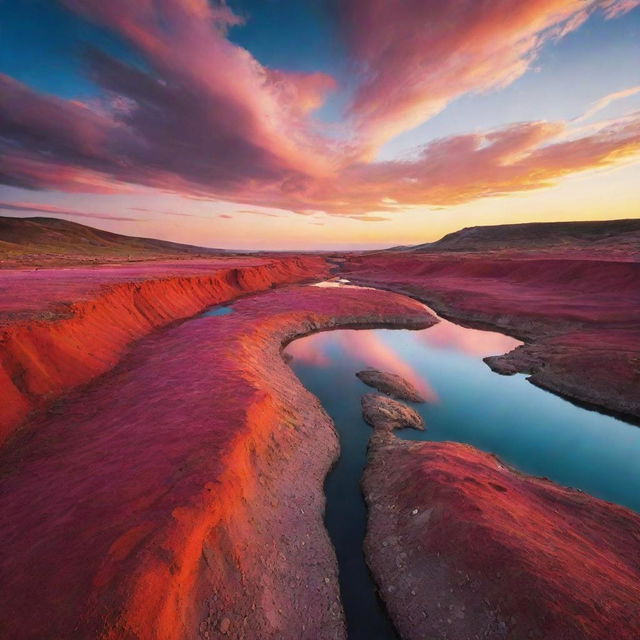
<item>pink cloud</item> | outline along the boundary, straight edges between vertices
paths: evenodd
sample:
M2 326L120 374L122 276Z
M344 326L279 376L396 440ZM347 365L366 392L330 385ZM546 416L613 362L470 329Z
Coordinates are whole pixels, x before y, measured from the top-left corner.
M567 123L528 122L482 133L454 136L434 141L409 160L373 163L372 155L387 138L426 119L459 95L501 87L523 74L545 41L571 31L599 7L608 18L623 14L637 4L628 0L534 0L525 3L503 0L440 2L433 0L344 0L339 13L359 70L357 92L350 110L353 129L349 142L340 142L313 115L335 85L334 79L322 73L291 73L264 67L246 50L227 39L227 31L243 21L225 5L202 0L140 0L63 0L70 9L113 30L143 56L148 69L133 67L96 50L87 54L94 80L107 92L104 98L89 105L39 93L0 74L0 182L25 188L104 193L135 190L141 185L196 198L217 198L244 204L291 210L301 214L323 212L373 222L408 205L448 206L480 198L542 188L573 172L609 165L639 151L640 117L629 118L579 136L568 137Z
M523 2L508 0L460 0L445 2L438 0L345 0L340 14L346 35L359 69L366 79L358 88L351 109L363 144L372 156L380 145L397 134L420 124L440 111L450 102L463 94L484 92L506 86L527 72L546 40L561 37L580 26L592 12L601 8L607 18L619 16L640 4L640 0L530 0Z
M601 98L591 105L587 111L578 118L575 119L574 122L579 122L590 119L597 113L608 107L611 104L615 102L635 95L640 93L640 84L626 89L611 93Z
M194 214L181 212L167 211L146 208L140 207L129 207L129 211L136 211L146 213L157 214L169 216L185 217L194 218L198 218L207 219L207 216L201 216Z
M136 191L135 187L121 177L119 178L110 173L108 165L104 165L99 169L92 169L82 165L83 160L66 157L62 159L52 150L45 152L26 150L3 149L0 141L0 182L8 185L32 189L55 189L69 192L109 194Z
M141 53L151 70L147 72L127 65L97 50L87 53L94 79L110 94L101 104L90 106L38 93L5 76L0 76L0 134L7 142L0 144L0 153L20 149L20 155L4 162L3 182L37 188L72 188L80 183L85 190L103 190L100 184L94 189L82 171L73 176L65 168L69 166L81 167L87 172L100 172L114 181L135 183L176 191L230 196L250 184L254 189L265 183L284 184L307 176L324 175L334 163L331 146L309 122L310 113L322 103L327 92L334 88L334 80L325 74L288 73L264 68L245 50L226 39L226 29L240 22L228 7L212 5L206 0L167 0L163 3L85 0L67 0L69 8L116 31ZM44 162L51 167L49 178L37 170L37 164Z
M607 18L612 18L617 17L632 10L640 5L640 0L604 0L603 5L603 10Z
M346 168L335 178L309 183L304 191L288 194L288 206L295 210L306 207L341 215L361 215L369 211L392 212L410 205L450 206L482 198L539 189L551 185L564 176L585 170L608 166L640 152L640 112L582 136L570 137L565 123L534 122L522 123L487 132L454 136L434 141L423 148L414 160L355 164Z
M75 10L115 30L142 53L162 82L153 82L150 76L127 68L103 55L96 62L97 80L132 100L133 108L129 118L141 130L161 124L169 127L167 134L171 137L178 134L177 125L186 126L183 143L191 151L208 152L209 162L217 154L238 173L237 161L245 163L245 171L260 177L326 171L328 159L322 143L306 120L307 114L322 103L325 94L334 87L333 79L323 73L303 74L270 70L264 67L244 49L226 39L226 29L242 22L227 6L211 4L206 0L167 0L163 3L90 0L66 0L66 4ZM200 167L207 173L210 167Z
M58 207L53 205L15 202L0 202L0 210L5 211L33 213L49 215L65 215L82 218L105 220L124 221L132 222L141 220L139 218L84 212Z

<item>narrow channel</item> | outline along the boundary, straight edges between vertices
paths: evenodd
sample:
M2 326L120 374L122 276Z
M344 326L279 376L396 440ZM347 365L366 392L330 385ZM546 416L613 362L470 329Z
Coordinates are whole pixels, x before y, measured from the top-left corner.
M363 555L363 543L366 527L366 509L360 487L370 429L362 419L360 405L361 394L373 391L354 376L356 372L369 366L398 374L414 383L430 399L426 404L413 406L425 417L427 431L404 430L396 433L406 439L463 442L494 453L516 468L640 511L640 428L604 414L584 409L527 382L524 375L505 377L492 372L481 358L504 353L520 343L499 333L465 328L443 319L438 325L421 331L397 330L337 330L308 336L292 342L287 348L293 369L306 388L317 396L335 423L341 442L341 458L326 480L327 509L325 522L337 554L340 571L340 584L350 640L393 639L397 636L378 598Z

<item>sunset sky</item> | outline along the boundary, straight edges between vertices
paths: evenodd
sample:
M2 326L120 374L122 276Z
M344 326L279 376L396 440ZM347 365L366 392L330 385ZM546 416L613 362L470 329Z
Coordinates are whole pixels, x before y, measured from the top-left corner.
M59 217L122 233L224 248L265 249L364 248L426 242L465 226L514 222L640 217L640 0L238 0L221 3L210 0L0 0L0 215Z

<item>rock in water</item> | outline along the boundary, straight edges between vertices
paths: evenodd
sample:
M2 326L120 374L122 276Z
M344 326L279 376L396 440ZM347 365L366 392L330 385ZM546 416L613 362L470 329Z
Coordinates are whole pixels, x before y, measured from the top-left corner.
M420 414L412 408L384 395L371 393L363 395L361 402L364 420L375 428L385 431L390 431L394 429L411 427L420 430L424 430L424 421Z
M400 376L396 374L381 371L374 369L367 369L356 373L356 376L366 384L389 396L402 400L414 402L425 402L425 398L420 393L412 384Z

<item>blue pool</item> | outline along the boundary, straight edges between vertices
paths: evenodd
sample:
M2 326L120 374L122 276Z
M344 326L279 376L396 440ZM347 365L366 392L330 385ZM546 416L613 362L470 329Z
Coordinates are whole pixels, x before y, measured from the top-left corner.
M339 330L312 335L290 343L285 352L292 357L291 365L304 385L318 397L336 424L341 440L341 458L326 482L327 507L326 524L338 555L342 596L348 621L350 639L397 637L376 597L361 550L366 526L366 511L359 485L366 459L366 448L370 430L361 417L360 400L363 393L373 391L353 375L368 366L400 374L422 390L429 402L415 405L425 419L427 431L402 430L398 435L413 440L460 441L494 453L513 466L528 473L548 477L555 481L640 511L640 428L606 415L584 409L527 382L524 375L505 377L492 372L482 360L484 356L504 353L520 343L502 334L465 328L443 320L438 325L422 331L394 330Z

